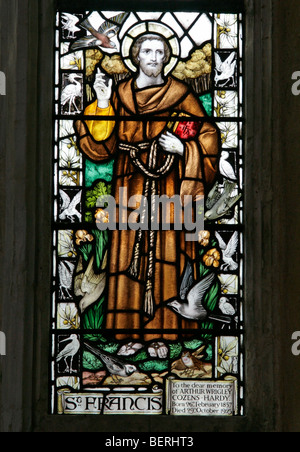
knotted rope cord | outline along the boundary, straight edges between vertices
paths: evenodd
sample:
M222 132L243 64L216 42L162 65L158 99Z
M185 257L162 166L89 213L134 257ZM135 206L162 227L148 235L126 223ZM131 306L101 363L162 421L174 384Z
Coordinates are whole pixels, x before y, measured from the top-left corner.
M155 139L151 145L149 157L148 169L145 165L138 157L140 152L149 148L149 143L142 143L137 146L129 145L130 144L120 143L120 149L129 152L132 162L141 172L147 176L143 195L144 203L142 209L141 220L142 224L145 220L148 202L146 202L151 194L151 224L155 213L155 199L154 197L157 193L157 180L162 176L167 174L173 166L175 159L174 155L169 154L163 166L157 169L157 155L158 145ZM150 230L149 235L148 265L147 266L144 307L144 312L152 319L154 315L153 275L154 277L155 255L156 231ZM144 231L139 229L136 236L132 261L129 267L128 272L130 276L137 278L140 266L141 250L141 244L144 237Z
M164 164L161 168L156 169L156 171L154 172L150 170L155 168L155 165L153 165L153 158L154 152L152 152L153 145L156 148L155 153L157 152L157 144L155 140L151 147L149 161L149 168L147 168L142 161L138 158L138 154L143 150L150 146L146 143L139 144L138 147L131 145L123 143L120 144L120 149L124 150L129 152L133 164L139 169L147 176L152 179L159 179L162 175L166 175L170 170L174 164L175 156L170 154L168 156Z

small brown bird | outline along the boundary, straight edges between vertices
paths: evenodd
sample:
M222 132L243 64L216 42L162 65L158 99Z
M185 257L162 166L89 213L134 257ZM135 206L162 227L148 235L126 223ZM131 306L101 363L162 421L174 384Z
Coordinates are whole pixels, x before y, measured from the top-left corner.
M204 364L201 360L205 355L201 355L205 347L203 346L198 350L192 353L188 351L183 352L180 359L176 361L172 364L172 370L183 371L182 375L187 374L185 375L193 376L195 371L199 370L207 373L205 369Z

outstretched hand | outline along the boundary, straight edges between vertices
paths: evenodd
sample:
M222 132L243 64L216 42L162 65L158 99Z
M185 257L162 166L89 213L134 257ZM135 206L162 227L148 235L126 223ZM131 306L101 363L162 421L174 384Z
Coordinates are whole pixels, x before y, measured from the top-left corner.
M175 154L180 154L178 155L183 156L185 147L184 146L180 139L171 133L169 132L164 133L166 134L161 135L161 136L158 141L159 141L160 146L162 147L164 151Z
M112 79L109 79L108 86L106 85L105 81L108 77L103 73L101 72L99 68L98 67L97 72L95 78L94 86L93 86L96 93L99 108L107 108L109 105L109 101L111 97L112 93Z

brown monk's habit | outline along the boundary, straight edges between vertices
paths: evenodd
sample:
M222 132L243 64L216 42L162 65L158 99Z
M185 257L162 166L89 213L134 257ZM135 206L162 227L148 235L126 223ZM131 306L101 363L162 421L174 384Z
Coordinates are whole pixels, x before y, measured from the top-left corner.
M116 116L111 119L115 121L114 130L106 140L96 142L92 135L92 128L82 121L76 122L80 148L92 161L103 162L115 158L113 193L118 207L119 204L119 187L127 188L128 198L135 195L150 195L153 189L158 196L166 195L170 198L175 195L192 195L194 200L199 196L203 196L205 188L213 184L216 176L220 146L218 130L212 123L205 121L205 113L199 101L186 85L170 77L164 85L135 91L133 79L120 84L111 102ZM151 231L143 231L138 240L139 231L125 230L113 230L110 237L108 277L108 292L106 318L106 327L117 340L130 339L150 341L156 339L175 340L184 335L184 329L198 329L198 323L185 320L166 307L166 302L175 298L179 299L180 280L188 258L194 262L194 278L197 278L196 253L196 242L185 241L185 231L157 231L151 237ZM185 113L189 116L199 117L202 124L198 138L186 142L184 157L172 156L157 147L153 163L153 147L161 134L166 131L170 118L175 113ZM149 281L152 292L152 312L150 303L145 308L145 295ZM135 255L136 259L136 278L132 270ZM151 116L162 120L151 120ZM125 333L117 330L130 330ZM160 176L155 178L150 175Z

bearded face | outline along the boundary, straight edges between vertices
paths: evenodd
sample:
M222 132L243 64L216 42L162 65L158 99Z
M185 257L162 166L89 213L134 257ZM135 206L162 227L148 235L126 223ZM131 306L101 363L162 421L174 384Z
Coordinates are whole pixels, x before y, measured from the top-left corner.
M142 43L139 54L138 58L140 69L143 73L149 77L157 77L163 71L164 65L166 58L165 50L163 42L156 40L147 40Z

